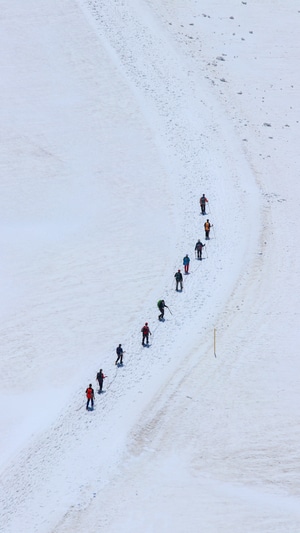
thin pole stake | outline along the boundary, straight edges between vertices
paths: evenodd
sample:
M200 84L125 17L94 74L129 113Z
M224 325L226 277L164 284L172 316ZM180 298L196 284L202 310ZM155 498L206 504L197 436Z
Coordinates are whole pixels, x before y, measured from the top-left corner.
M217 357L216 354L216 329L214 329L214 356Z

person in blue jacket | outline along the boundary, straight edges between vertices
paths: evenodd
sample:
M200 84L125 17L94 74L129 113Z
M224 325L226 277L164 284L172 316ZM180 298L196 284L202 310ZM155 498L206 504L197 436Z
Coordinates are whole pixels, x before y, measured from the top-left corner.
M189 272L189 267L190 259L187 253L186 255L183 259L184 270L185 274L188 274Z

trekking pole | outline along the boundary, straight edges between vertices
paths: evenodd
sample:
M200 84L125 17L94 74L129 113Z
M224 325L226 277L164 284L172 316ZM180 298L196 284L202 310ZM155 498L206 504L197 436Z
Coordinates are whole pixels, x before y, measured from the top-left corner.
M168 306L168 309L171 315L173 315L173 314L169 308Z
M209 202L207 202L208 206L208 214L212 214L211 213Z
M206 256L208 259L208 256L207 247L205 246Z
M216 238L215 234L214 225L212 225L214 238Z

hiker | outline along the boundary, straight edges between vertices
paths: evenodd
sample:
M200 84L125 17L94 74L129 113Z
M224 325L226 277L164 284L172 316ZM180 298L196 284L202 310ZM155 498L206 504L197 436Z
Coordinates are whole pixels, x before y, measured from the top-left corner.
M198 241L197 241L195 246L195 250L197 253L197 259L203 260L202 259L202 250L205 245L206 244L203 244L200 240L199 238Z
M123 363L123 351L122 346L120 343L116 349L117 358L115 362L115 365L117 365L119 361L121 366Z
M200 196L200 204L202 216L203 215L207 214L206 213L206 205L204 204L208 203L208 201L206 197L205 198L205 194L203 194L201 198Z
M189 272L189 267L190 259L187 253L186 256L183 258L183 262L185 274L188 274Z
M167 305L166 305L164 300L159 300L157 303L157 307L159 308L160 314L158 317L159 320L162 321L164 320L164 309L167 308L169 309Z
M209 240L210 229L212 226L209 221L209 219L206 219L208 220L204 223L205 235L205 239L208 240Z
M102 369L101 368L97 374L96 378L99 384L99 391L97 392L101 393L102 392L103 382L103 381L106 377L103 373Z
M149 345L149 334L152 335L152 334L149 328L148 323L147 321L144 326L143 326L141 330L142 334L142 345L145 346L145 342L146 340L146 345Z
M89 386L86 390L86 394L87 400L86 408L88 411L89 407L89 403L91 402L91 408L93 411L94 405L94 391L92 387L92 384L89 384Z
M176 291L180 290L178 288L180 285L180 289L182 292L183 288L183 278L180 269L176 272L174 276L176 281Z

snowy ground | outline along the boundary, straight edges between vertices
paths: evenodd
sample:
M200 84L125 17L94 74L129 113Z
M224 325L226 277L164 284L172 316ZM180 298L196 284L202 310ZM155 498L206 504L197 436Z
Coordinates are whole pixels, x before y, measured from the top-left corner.
M0 530L6 533L81 533L87 529L94 533L205 533L300 532L299 440L300 366L298 354L299 188L299 2L278 0L113 0L4 0L0 18L1 170L1 272L0 463L1 467ZM201 263L194 259L195 241L205 237L198 202L204 192L209 200L208 216L214 226ZM101 366L107 376L102 396L97 395L94 412L86 412L84 391ZM187 252L193 260L182 293L175 293L174 276ZM164 297L171 310L164 323L158 323L156 301ZM151 347L142 349L140 329L147 319L152 330ZM126 352L122 369L114 366L115 348L121 341Z

